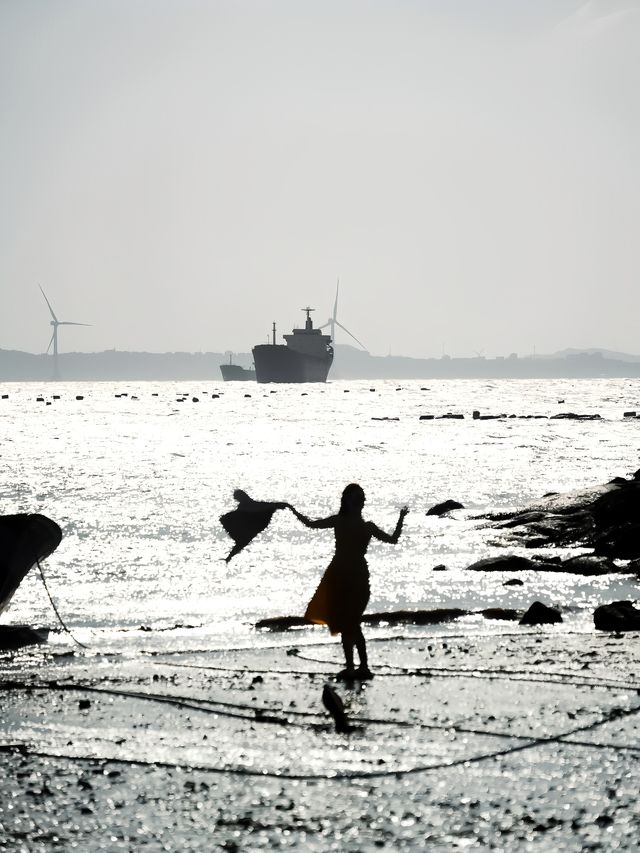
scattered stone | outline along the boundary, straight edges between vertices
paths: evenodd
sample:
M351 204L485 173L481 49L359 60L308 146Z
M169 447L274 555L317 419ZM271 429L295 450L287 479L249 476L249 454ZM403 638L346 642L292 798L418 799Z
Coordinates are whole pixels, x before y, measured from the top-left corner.
M431 414L424 414L419 417L419 420L431 420L435 419L435 416Z
M548 606L539 601L535 601L521 618L519 624L524 625L556 624L563 621L559 610Z
M87 699L83 699L79 700L78 705L79 710L88 710L91 706L91 701Z
M437 564L439 565L433 567L432 571L446 571L447 567L443 564Z
M602 416L599 414L579 414L571 412L564 412L566 413L561 413L551 416L551 419L581 420L588 420L586 421L602 419Z
M503 586L523 586L524 582L520 579L516 578L512 578L505 581L504 580Z

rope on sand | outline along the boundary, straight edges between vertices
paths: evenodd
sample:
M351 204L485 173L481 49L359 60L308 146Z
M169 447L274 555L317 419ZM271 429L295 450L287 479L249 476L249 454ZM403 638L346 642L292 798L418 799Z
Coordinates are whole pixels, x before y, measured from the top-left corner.
M537 683L557 684L565 686L590 687L608 689L623 689L640 691L640 683L631 683L622 681L600 679L596 676L584 676L580 679L572 679L565 673L553 673L547 672L537 673L524 670L480 669L464 669L452 667L428 667L412 669L392 665L380 664L386 668L397 669L399 672L376 672L376 678L398 678L407 676L430 677L457 677L496 680L527 681ZM259 675L304 675L325 677L333 675L333 671L286 669L261 669L192 664L166 663L154 660L154 665L210 671ZM295 655L300 659L330 665L331 661Z
M619 749L619 747L565 740L573 735L593 730L615 720L631 716L640 712L640 705L630 709L613 708L600 720L550 737L526 738L523 743L502 749L459 758L452 761L392 770L354 771L345 771L326 774L310 774L257 770L249 768L221 767L139 759L98 756L82 756L43 750L31 750L28 746L21 744L0 745L0 752L17 753L27 756L54 758L72 761L116 763L132 766L139 766L263 778L297 781L351 781L408 776L473 764L504 757L531 749L561 742L569 745Z
M88 647L77 639L73 634L64 621L53 599L49 590L41 564L37 554L35 556L37 564L44 587L52 607L63 629L77 645L84 649L88 649Z
M295 723L289 718L294 716L310 720L317 720L321 725L325 723L325 716L319 713L295 710L277 709L213 699L207 699L151 693L140 691L127 691L81 684L52 681L38 684L15 681L0 683L0 688L81 692L89 692L168 704L181 708L252 722L304 727L303 723ZM531 742L531 736L512 733L470 728L453 723L439 725L405 720L359 717L352 719L357 726L363 724L436 731L454 731L455 733ZM558 739L569 744L583 747L640 753L640 747L621 744L604 744L585 741L564 741L565 738L622 716L630 715L640 711L640 706L633 709L611 709L607 719L583 726L563 735L554 736L551 740ZM253 716L227 711L220 711L220 707L252 712ZM276 713L285 714L284 718L272 715ZM537 739L542 743L548 739Z

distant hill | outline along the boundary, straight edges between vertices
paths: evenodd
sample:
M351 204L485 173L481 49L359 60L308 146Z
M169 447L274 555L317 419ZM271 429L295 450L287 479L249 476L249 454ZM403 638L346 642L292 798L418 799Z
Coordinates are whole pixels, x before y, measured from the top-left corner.
M492 379L507 378L575 378L640 377L640 357L598 349L580 350L567 349L555 354L533 357L483 358L440 358L422 359L399 356L375 356L348 345L336 345L334 361L328 379L413 379L462 378ZM157 353L109 351L95 353L65 353L59 355L59 378L68 381L133 380L204 380L221 383L220 364L228 362L228 355L221 353ZM0 349L0 381L45 381L53 378L53 356ZM252 362L251 353L238 353L233 356L234 363L248 368Z
M598 354L607 359L611 360L636 363L640 361L640 356L598 348L576 349L569 348L544 357L551 358L564 358L575 357L584 354L593 355Z

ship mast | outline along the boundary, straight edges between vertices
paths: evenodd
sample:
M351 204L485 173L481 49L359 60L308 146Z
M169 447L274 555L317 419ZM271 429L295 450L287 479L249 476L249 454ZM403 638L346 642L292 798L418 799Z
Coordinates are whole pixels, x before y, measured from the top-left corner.
M310 317L310 313L316 309L310 307L306 307L300 310L305 311L307 316L306 318L305 328L308 332L313 329L312 321Z

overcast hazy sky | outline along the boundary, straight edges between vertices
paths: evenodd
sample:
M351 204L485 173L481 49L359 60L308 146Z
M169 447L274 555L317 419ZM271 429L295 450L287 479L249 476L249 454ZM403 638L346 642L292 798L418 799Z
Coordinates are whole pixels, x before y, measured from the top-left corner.
M1 0L0 5L0 347L44 352L50 336L48 311L37 285L42 284L60 320L91 322L93 327L60 329L60 350L246 350L265 340L274 319L283 333L304 317L298 310L309 303L322 323L331 311L338 276L341 284L340 320L376 354L458 355L548 352L567 346L597 346L640 353L640 2L636 0L290 0L55 0Z

